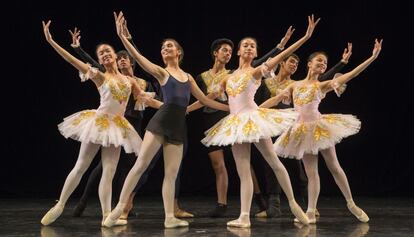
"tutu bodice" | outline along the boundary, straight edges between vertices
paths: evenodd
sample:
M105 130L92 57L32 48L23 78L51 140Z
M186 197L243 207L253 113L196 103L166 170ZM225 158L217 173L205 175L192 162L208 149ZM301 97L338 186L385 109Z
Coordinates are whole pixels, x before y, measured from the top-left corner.
M205 132L206 136L201 142L207 146L214 145L222 146L237 143L245 143L258 142L259 140L277 136L290 126L296 118L296 113L292 110L282 110L259 108L254 100L254 96L261 83L261 80L257 80L252 76L250 72L231 74L227 80L226 88L230 110L230 114L222 119L211 128Z
M319 83L314 83L307 85L299 86L295 88L292 95L293 99L294 107L299 114L298 122L306 122L313 121L319 119L321 115L318 109L320 103L324 96L322 92L319 87Z
M63 122L57 125L62 135L67 138L69 137L82 142L89 142L102 145L106 147L111 145L118 146L123 146L127 153L134 152L137 156L142 141L138 134L130 123L124 117L125 110L131 93L131 84L125 76L117 78L107 77L103 83L98 89L100 96L100 106L95 110L84 110L71 115L65 118ZM85 76L90 78L97 74L96 69L91 68Z
M274 145L277 154L283 157L301 159L304 154L316 154L321 150L329 148L334 146L344 138L357 133L359 131L361 123L355 116L343 114L321 114L318 109L321 102L325 95L321 90L319 81L314 83L297 85L292 92L293 101L295 110L299 113L298 118L295 123L278 138Z
M131 90L131 85L127 78L123 78L119 80L112 78L107 78L104 82L98 89L100 96L100 105L97 110L97 112L113 114L114 115L123 115L125 112Z
M246 72L239 74L231 74L227 80L226 89L228 96L230 111L231 114L236 114L244 112L251 110L256 110L258 107L254 101L254 96L256 92L260 85L260 80L256 80L250 73Z

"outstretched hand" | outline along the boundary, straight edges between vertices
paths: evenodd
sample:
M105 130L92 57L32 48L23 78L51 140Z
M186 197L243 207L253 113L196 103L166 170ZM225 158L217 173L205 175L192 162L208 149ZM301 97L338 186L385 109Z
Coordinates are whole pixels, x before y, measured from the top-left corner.
M345 48L342 56L342 62L347 63L348 63L349 59L352 54L352 43L348 43L347 48Z
M122 11L120 11L119 14L116 14L116 12L114 12L114 16L115 20L116 28L118 36L123 36L127 38L128 38L126 34L125 29L127 32L127 28L125 24L126 24L126 20L125 19ZM128 33L129 35L129 32Z
M291 25L286 32L285 35L281 40L279 44L280 47L283 48L284 48L287 42L288 42L292 35L295 30L294 27L293 29Z
M382 38L379 42L378 39L375 39L374 50L373 48L372 56L373 54L374 58L377 58L382 48L382 44L383 40Z
M322 18L318 18L315 23L314 17L313 13L311 16L308 16L308 27L306 33L306 35L305 36L309 38L313 33L314 30L316 26L320 20Z
M80 38L81 38L80 34L80 30L76 29L78 28L76 26L73 31L69 30L70 33L72 38L72 42L71 47L75 48L80 47Z
M50 42L52 39L51 32L50 34L49 27L51 23L51 20L49 20L49 22L48 20L46 24L45 21L42 21L43 28L45 37L48 42Z
M127 26L127 22L126 19L123 25L123 29L122 29L124 34L126 38L130 40L131 38L132 40L132 36L129 31Z

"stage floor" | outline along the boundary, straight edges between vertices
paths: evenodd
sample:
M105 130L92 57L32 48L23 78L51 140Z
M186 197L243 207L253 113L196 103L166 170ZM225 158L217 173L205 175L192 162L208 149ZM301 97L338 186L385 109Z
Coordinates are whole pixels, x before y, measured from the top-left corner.
M293 223L293 215L289 212L286 200L282 200L282 216L270 219L251 218L252 229L226 228L226 222L235 218L239 211L239 202L238 197L230 197L226 218L210 218L206 216L207 212L214 207L214 197L185 197L180 200L181 207L196 214L195 218L186 219L190 222L189 228L164 229L163 224L164 215L161 196L154 197L136 197L135 206L133 210L136 215L129 218L129 222L126 226L111 228L101 228L101 213L98 199L91 199L82 217L72 217L72 212L77 199L73 199L67 204L64 212L60 218L50 226L43 226L39 223L41 218L54 204L54 200L36 199L0 199L0 237L30 236L53 237L92 236L113 237L118 236L137 236L154 237L158 236L171 237L185 236L198 237L217 236L224 237L277 236L286 237L323 236L338 237L343 236L350 237L373 236L395 237L402 236L414 236L414 198L373 198L355 197L356 203L365 210L371 219L369 223L361 223L348 212L343 198L321 197L318 206L321 216L316 224L305 226ZM257 207L252 204L252 213L257 212Z

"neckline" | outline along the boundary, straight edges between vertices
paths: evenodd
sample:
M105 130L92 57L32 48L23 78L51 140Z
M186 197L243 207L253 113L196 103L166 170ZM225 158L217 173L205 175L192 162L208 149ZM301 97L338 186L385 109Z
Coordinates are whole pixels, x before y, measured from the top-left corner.
M178 82L184 84L188 82L189 80L188 76L187 75L187 80L183 82L179 80L172 75L170 73L169 77L171 77Z
M185 72L181 70L183 72L187 75L187 80L185 81L181 81L179 80L174 76L166 69L165 69L169 75L169 77L172 77L173 78L180 83L184 83L183 84L188 82L189 80L189 78L188 73ZM168 80L167 81L168 83Z

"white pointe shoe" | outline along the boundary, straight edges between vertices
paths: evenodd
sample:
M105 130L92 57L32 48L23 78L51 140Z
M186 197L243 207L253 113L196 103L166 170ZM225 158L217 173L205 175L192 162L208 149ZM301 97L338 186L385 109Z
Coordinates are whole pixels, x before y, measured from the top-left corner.
M181 220L177 218L173 217L169 217L171 218L166 218L164 222L164 227L167 228L172 228L185 227L189 226L189 223L187 221Z
M102 223L102 226L110 228L111 227L115 226L118 220L119 219L115 219L115 220L111 218L111 215L108 215L104 220Z
M293 203L289 203L289 204L291 211L299 222L303 224L307 225L309 224L309 220L307 216L303 211L299 205L295 202Z
M347 205L348 208L351 213L360 221L364 223L367 223L369 221L369 217L368 216L362 209L357 206L356 206L354 202L348 202ZM359 214L357 213L360 212Z
M306 213L307 218L308 216L309 224L316 224L316 213L313 214L313 218L310 218L309 215L313 213L307 212ZM296 217L294 220L295 223L301 223Z
M51 224L52 223L62 214L64 207L64 205L63 205L58 202L55 206L50 209L43 217L41 220L41 223L46 226Z
M109 226L111 227L116 226L120 226L127 225L128 223L128 221L124 219L119 219L117 220L116 220L112 226ZM101 226L103 227L110 227L108 226L105 225L105 220L108 218L106 217L105 216L103 221L102 219Z
M244 228L249 228L251 227L251 223L249 222L244 223L242 222L238 219L235 220L227 222L227 226L229 227Z

